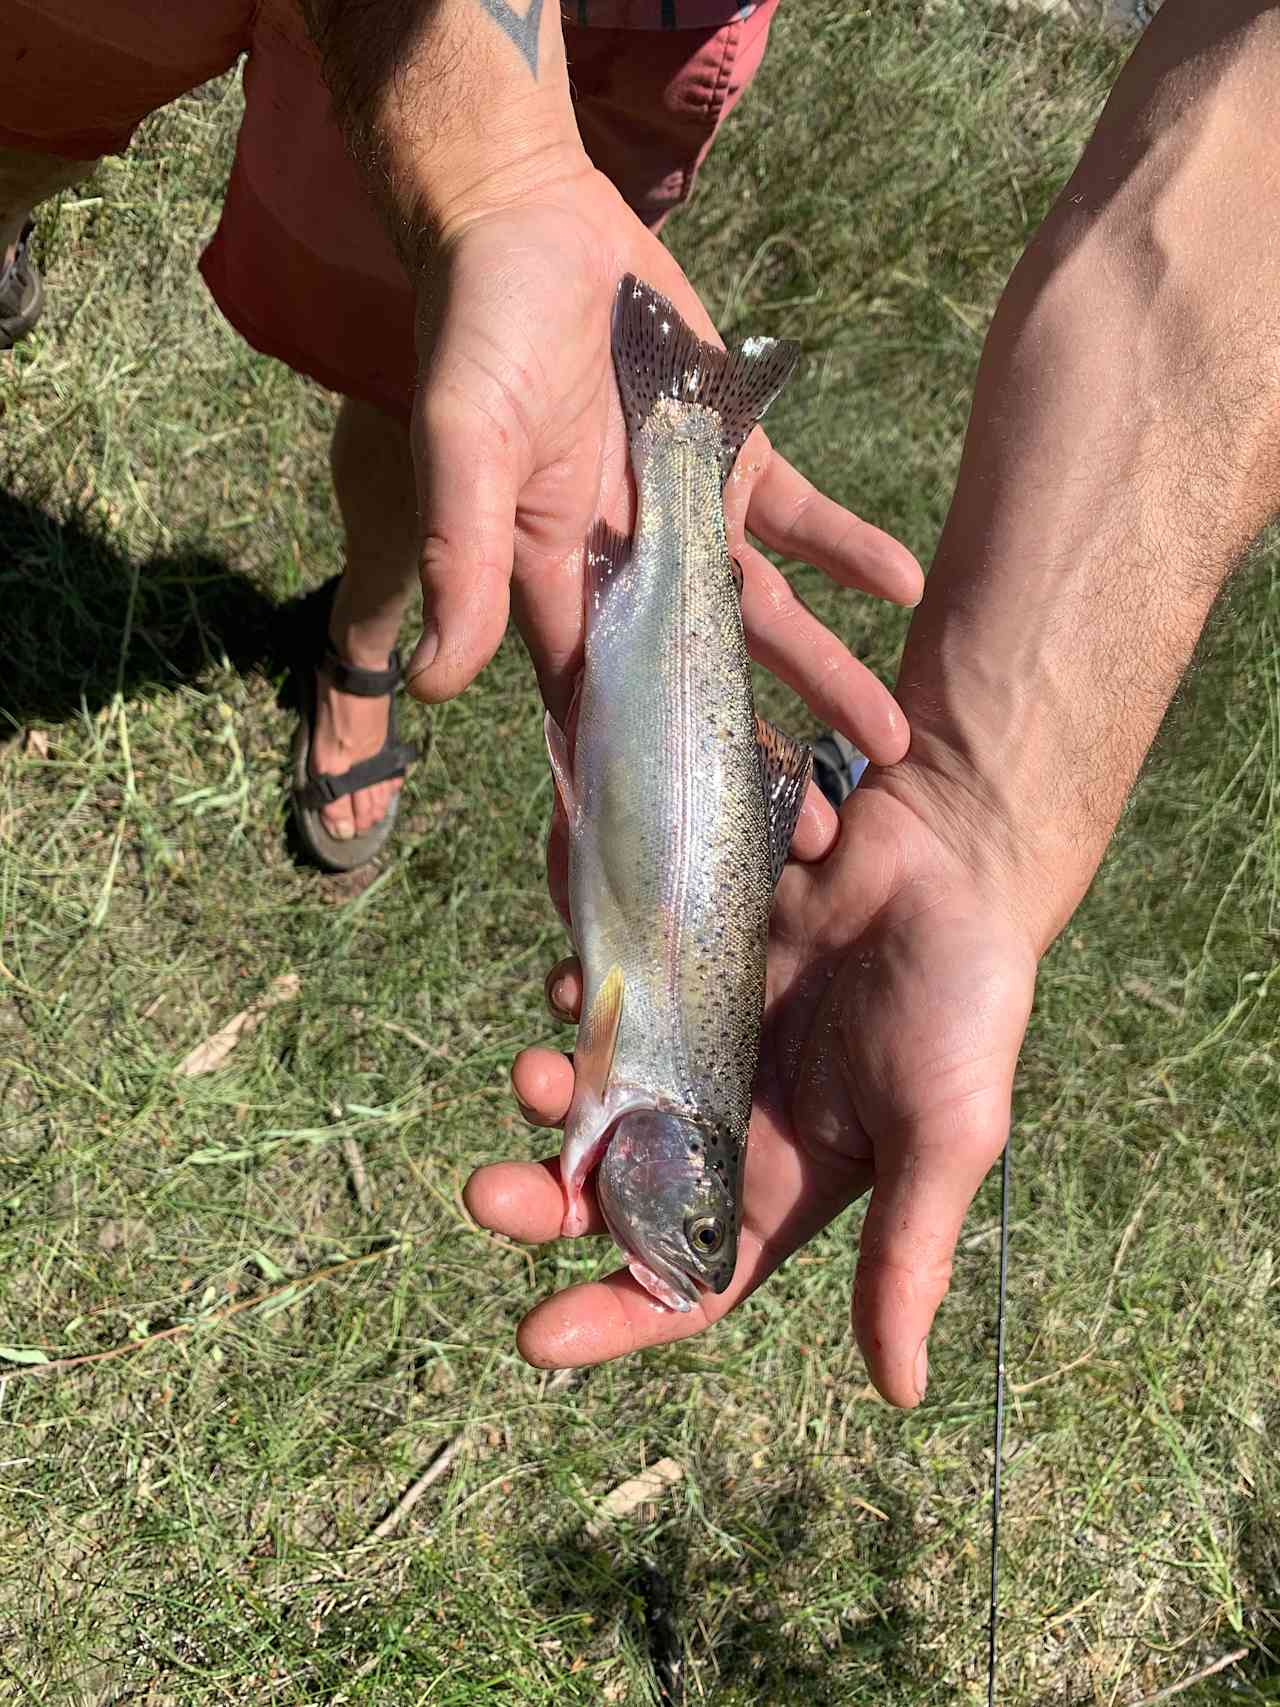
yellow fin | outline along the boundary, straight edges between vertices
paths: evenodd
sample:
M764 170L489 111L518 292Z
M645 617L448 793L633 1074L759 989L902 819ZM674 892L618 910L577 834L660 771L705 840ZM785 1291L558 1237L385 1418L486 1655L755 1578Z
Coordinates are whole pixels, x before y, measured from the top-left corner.
M597 1098L603 1098L612 1065L621 1017L625 980L621 967L615 964L605 978L579 1028L574 1055L575 1072Z

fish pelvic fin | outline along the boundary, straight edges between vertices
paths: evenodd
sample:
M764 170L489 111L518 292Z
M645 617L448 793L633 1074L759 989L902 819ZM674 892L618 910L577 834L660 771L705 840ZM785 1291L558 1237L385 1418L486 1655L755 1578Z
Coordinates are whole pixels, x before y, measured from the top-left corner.
M614 311L612 344L615 369L629 440L634 448L656 405L664 399L705 408L719 419L721 474L727 481L744 442L793 373L800 356L798 344L762 337L749 338L725 350L699 339L667 299L630 273L620 283Z
M615 964L607 974L579 1028L574 1054L575 1072L593 1096L603 1102L613 1061L621 1018L625 980L621 967Z
M796 740L763 718L757 717L756 726L768 823L768 848L771 888L776 887L786 863L794 831L812 773L813 755L809 746Z
M544 715L544 733L556 790L567 821L572 827L575 815L575 806L572 770L566 735L549 711Z

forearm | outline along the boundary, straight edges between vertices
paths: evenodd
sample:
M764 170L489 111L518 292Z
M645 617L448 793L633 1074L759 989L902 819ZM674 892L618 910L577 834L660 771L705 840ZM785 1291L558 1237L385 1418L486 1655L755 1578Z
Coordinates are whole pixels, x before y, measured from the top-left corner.
M1280 504L1280 339L1274 278L1280 254L1280 7L1170 0L1120 80L1081 164L1009 284L984 351L956 494L907 646L898 691L913 730L909 759L878 782L924 803L1012 895L1038 948L1048 945L1087 889L1216 595L1243 551Z
M320 52L340 120L406 261L414 264L423 248L481 211L518 202L525 192L585 168L585 159L573 114L558 7L554 0L518 7L512 0L301 0L304 17Z

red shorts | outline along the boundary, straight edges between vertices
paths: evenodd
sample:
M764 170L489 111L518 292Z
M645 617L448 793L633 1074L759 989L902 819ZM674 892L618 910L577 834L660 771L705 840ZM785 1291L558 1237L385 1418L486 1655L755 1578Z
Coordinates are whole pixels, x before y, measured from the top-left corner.
M82 159L123 151L146 115L232 66L244 52L245 112L219 226L201 261L201 272L223 314L254 347L335 390L405 416L414 379L413 304L406 277L345 149L296 0L8 0L0 45L0 146ZM566 0L564 29L578 122L589 156L651 227L686 198L717 129L758 70L777 0L765 0L742 18L732 0L680 0L686 17L718 15L732 23L635 32L642 0L589 0L587 28L569 20L581 14L577 0ZM607 17L624 27L601 27Z

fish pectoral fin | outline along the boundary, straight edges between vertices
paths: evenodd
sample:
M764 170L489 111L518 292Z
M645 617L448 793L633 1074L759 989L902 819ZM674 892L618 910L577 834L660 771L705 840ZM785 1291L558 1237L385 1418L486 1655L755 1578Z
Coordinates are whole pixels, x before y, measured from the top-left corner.
M757 717L757 733L768 824L768 845L771 887L776 887L786 863L793 835L812 772L813 757L811 749L764 719Z
M621 1017L625 981L621 966L615 965L609 970L579 1028L574 1054L574 1071L594 1096L603 1101L614 1057Z
M558 796L567 819L571 825L574 819L574 797L572 771L566 736L548 710L544 718L544 731L550 763Z

